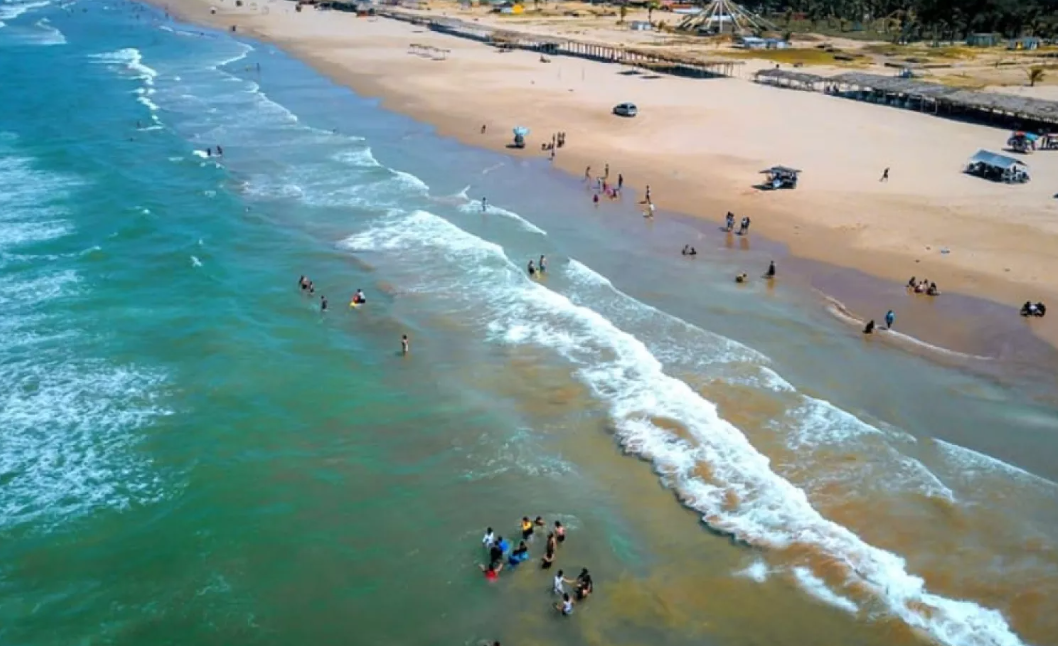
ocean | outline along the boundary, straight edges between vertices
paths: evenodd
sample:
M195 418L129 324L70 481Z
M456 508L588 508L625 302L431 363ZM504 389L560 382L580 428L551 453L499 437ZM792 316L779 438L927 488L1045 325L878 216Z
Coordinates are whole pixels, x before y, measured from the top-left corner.
M0 69L5 89L0 125L0 645L93 644L581 644L934 644L972 646L1058 643L1058 466L1058 409L1052 377L898 336L865 339L802 280L763 281L736 286L733 273L762 271L779 250L765 242L721 235L714 225L666 214L645 222L630 197L592 208L585 185L536 161L466 147L333 83L270 45L174 21L155 9L124 1L0 3ZM523 515L569 527L553 570L540 571L544 529L528 540L532 560L486 583L480 539L487 525L517 541ZM589 567L597 590L566 619L553 610L552 574L573 575ZM531 279L524 267L544 254L548 272ZM364 307L347 304L358 288L368 296ZM297 288L302 274L314 281L312 295ZM696 244L697 258L678 255L684 243Z

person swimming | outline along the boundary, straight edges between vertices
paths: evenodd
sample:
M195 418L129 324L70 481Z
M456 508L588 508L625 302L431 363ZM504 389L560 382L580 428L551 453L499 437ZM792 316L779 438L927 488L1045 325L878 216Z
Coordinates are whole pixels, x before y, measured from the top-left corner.
M527 267L527 271L530 277L536 276L537 271L533 260L530 260Z
M521 530L523 539L526 540L530 538L533 535L534 531L533 523L529 519L528 517L523 517L521 524Z
M566 537L566 530L560 521L556 520L554 524L554 533L558 543L563 543Z
M566 594L565 588L565 584L570 583L574 583L574 581L564 578L564 570L559 570L553 578L553 592L558 595L562 595Z
M508 564L513 567L515 567L529 558L528 548L523 540L519 545L508 557Z
M299 287L303 290L306 290L308 286L308 281L307 276L301 275L298 282Z
M564 616L570 616L573 612L573 601L569 594L563 594L561 602L555 605L555 608Z
M736 275L735 280L736 283L744 283L748 282L748 275L744 272Z
M581 601L587 598L593 591L593 581L587 568L584 568L577 578L576 583L576 596L578 601Z
M366 298L363 293L361 289L357 289L351 300L352 304L360 305L366 303Z
M503 562L491 563L487 566L478 564L488 581L494 581L498 579L498 575L503 566Z
M554 534L549 532L548 535L545 550L545 554L541 561L541 569L549 569L553 563L556 546L555 538Z

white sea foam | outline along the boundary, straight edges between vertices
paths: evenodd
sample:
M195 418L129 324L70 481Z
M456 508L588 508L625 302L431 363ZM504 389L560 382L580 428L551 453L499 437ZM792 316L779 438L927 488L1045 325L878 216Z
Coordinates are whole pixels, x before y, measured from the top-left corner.
M135 430L166 412L153 396L164 381L164 375L129 365L115 365L83 355L84 333L66 322L66 312L55 313L63 304L84 295L87 287L75 269L52 266L64 257L37 255L33 264L15 271L10 268L0 278L0 334L5 341L0 354L0 482L0 531L31 522L41 532L66 520L103 508L120 509L158 499L166 490L147 458L133 449L139 438ZM0 144L0 230L8 247L46 242L70 235L74 223L56 217L65 213L62 203L77 180L34 169L32 161Z
M824 581L818 577L805 567L795 567L792 571L797 582L807 593L825 603L851 613L857 613L859 608L852 600L836 593L829 589Z
M420 211L393 218L345 241L354 250L394 251L416 262L419 254L440 254L467 271L454 275L423 271L417 289L444 292L454 300L465 297L464 309L477 315L494 342L549 347L576 366L576 376L608 405L614 431L625 449L652 461L666 484L675 490L686 505L701 512L704 521L718 531L729 533L751 544L780 550L794 544L809 545L846 567L848 580L872 591L890 612L942 643L957 646L1021 646L1001 613L969 601L951 599L926 591L923 579L907 572L904 558L866 543L848 529L823 517L810 503L805 493L770 469L769 460L758 452L738 429L718 416L715 406L694 392L686 383L670 377L642 341L620 329L602 315L532 281L494 244L476 237L433 214ZM680 438L652 421L657 418L680 421L695 441ZM703 479L696 467L702 463L709 465L710 479Z
M988 474L998 472L1003 474L1005 478L1054 490L1058 490L1058 484L1021 468L1007 463L992 457L967 448L938 439L933 439L944 458L965 476L970 476L976 473Z
M35 9L45 7L51 4L50 0L40 1L17 3L0 3L0 21L5 22L10 22L22 15Z
M766 562L762 560L757 559L744 569L734 572L734 575L739 577L748 578L761 584L766 581L771 572Z
M546 235L546 231L543 230L514 212L494 205L490 203L486 202L486 208L484 212L487 215L498 215L516 222L524 230L541 235ZM482 213L481 203L479 199L478 201L469 201L463 204L459 209L465 213Z
M68 44L65 36L60 30L56 28L45 18L40 20L35 23L35 27L39 30L33 39L36 44L47 46L63 45Z

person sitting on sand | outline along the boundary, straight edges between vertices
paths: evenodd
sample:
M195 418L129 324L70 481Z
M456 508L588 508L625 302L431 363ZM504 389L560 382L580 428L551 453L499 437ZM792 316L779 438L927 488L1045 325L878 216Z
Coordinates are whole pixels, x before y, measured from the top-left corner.
M744 272L739 274L737 274L735 279L736 283L744 283L748 282L748 275Z
M875 322L872 318L866 325L862 333L866 335L873 334L875 327Z
M935 282L931 282L928 287L926 293L929 296L935 296L939 295L939 290Z

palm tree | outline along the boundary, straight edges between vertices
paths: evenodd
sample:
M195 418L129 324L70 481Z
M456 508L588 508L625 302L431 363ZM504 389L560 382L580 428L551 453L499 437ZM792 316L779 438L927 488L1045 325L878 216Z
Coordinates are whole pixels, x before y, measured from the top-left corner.
M1027 77L1030 83L1030 87L1034 87L1037 82L1042 82L1045 78L1046 74L1045 69L1041 66L1033 66L1026 70Z

